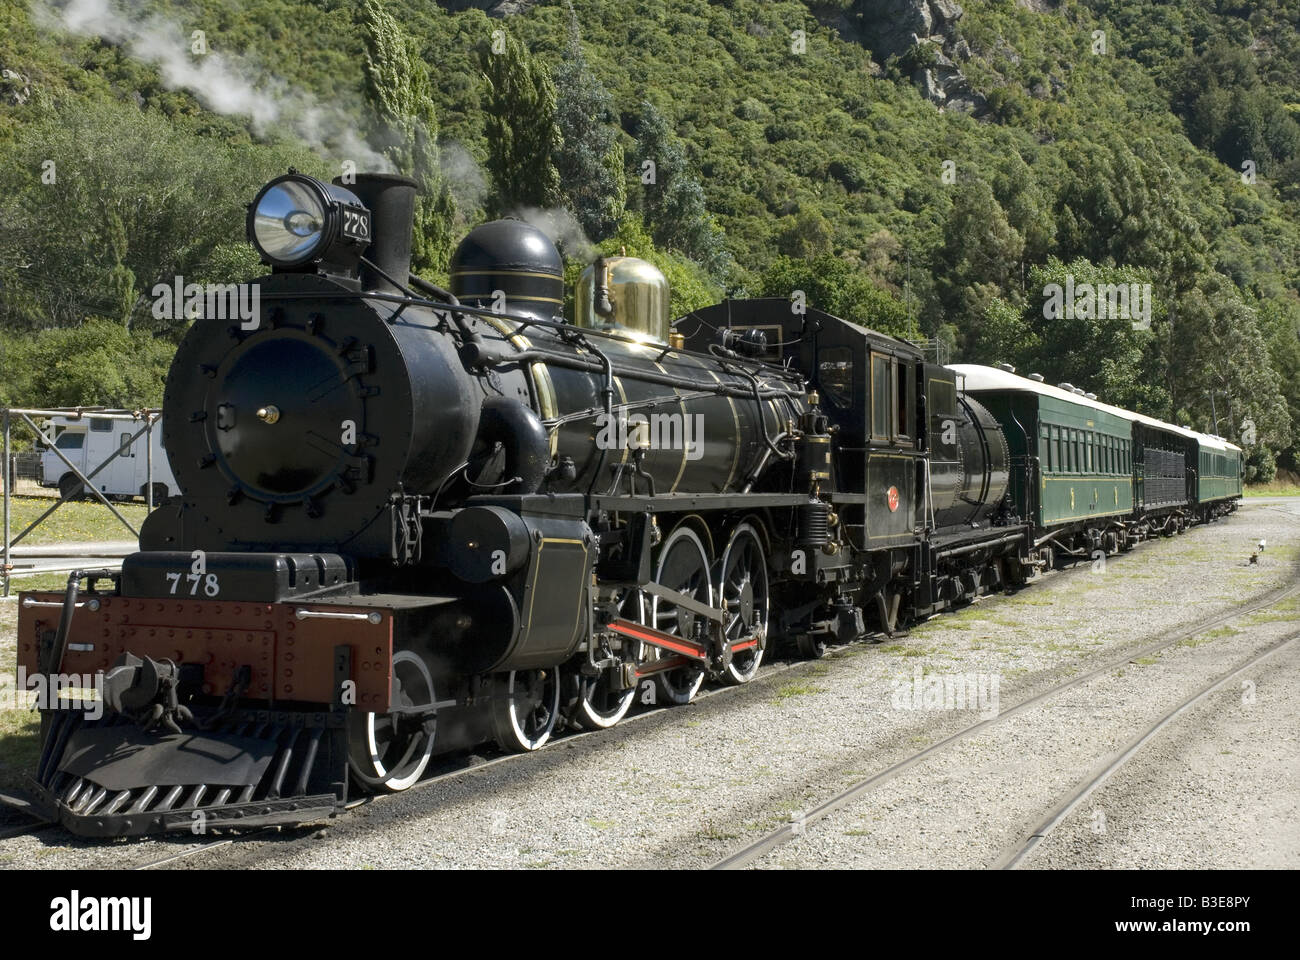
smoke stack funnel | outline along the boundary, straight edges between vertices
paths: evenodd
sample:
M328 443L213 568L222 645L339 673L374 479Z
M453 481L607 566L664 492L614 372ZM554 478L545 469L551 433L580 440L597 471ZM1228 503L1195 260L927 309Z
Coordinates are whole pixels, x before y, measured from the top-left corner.
M334 182L351 190L371 212L371 242L362 255L397 283L406 284L410 273L414 210L417 182L407 177L390 174L356 174L354 184L345 184L337 177ZM394 293L403 292L379 272L362 262L360 272L363 289Z

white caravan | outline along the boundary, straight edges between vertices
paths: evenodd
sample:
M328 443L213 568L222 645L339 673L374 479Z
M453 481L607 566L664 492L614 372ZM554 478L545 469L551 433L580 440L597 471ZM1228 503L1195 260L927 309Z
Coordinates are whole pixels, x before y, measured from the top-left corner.
M120 447L126 449L91 479L92 484L112 500L147 495L148 460L145 434L128 443L143 426L143 421L115 420L88 416L80 418L53 417L46 424L45 435L54 435L55 447L86 476ZM42 456L43 477L41 485L59 488L61 494L72 499L89 497L80 480L54 450L46 447ZM159 418L152 428L152 466L155 504L179 491L162 444L162 424Z

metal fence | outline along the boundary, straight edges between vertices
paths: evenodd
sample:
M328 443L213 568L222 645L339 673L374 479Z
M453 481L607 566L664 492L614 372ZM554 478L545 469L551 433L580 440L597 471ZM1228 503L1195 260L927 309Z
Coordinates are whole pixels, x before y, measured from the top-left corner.
M43 459L39 451L23 451L11 455L10 466L11 483L16 483L21 480L30 480L39 484L43 479Z
M162 412L156 409L131 410L78 407L38 409L18 408L0 408L0 429L4 438L0 455L0 484L3 488L3 510L0 547L0 596L9 596L12 569L12 549L65 503L84 492L94 496L138 539L139 532L91 481L141 437L145 436L146 464L145 498L149 511L154 508L153 457L152 433ZM11 536L13 486L18 478L18 460L13 451L15 432L30 431L32 439L52 451L81 482L81 492L60 492L59 499L15 536ZM37 421L48 422L56 417L78 420L95 418L139 424L127 440L119 445L101 462L83 473L55 443L55 437ZM23 453L22 458L30 471L31 457L35 456L35 478L40 479L42 455Z

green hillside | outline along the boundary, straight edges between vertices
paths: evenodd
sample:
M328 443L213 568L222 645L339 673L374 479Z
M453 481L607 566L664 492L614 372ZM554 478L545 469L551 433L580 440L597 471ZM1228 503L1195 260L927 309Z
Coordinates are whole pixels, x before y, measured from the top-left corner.
M509 97L491 97L482 76L494 44L515 44L554 80L559 129L583 132L557 148L557 169L587 171L531 206L571 207L594 247L567 236L574 274L591 249L625 247L666 267L682 311L727 294L786 294L801 288L819 305L869 325L946 344L953 360L1009 363L1097 391L1102 399L1208 430L1251 444L1251 476L1300 466L1300 176L1300 0L1255 3L1007 0L959 5L948 0L572 0L447 0L441 3L386 0L384 6L427 69L441 183L455 202L452 235L528 196L537 183L500 183L502 130L510 130ZM242 241L242 209L260 181L290 165L324 176L392 149L367 103L367 13L358 2L265 0L40 5L0 0L0 203L9 226L0 242L0 401L137 403L155 401L167 351L185 325L152 318L148 291L160 278L225 279L257 269ZM1149 312L1140 317L1045 317L1045 288L1067 284L1150 284ZM100 392L78 364L93 355L94 368L123 367ZM658 184L643 183L644 161L655 159L666 175ZM54 159L58 182L42 183L43 162ZM202 30L208 53L192 53L193 30Z

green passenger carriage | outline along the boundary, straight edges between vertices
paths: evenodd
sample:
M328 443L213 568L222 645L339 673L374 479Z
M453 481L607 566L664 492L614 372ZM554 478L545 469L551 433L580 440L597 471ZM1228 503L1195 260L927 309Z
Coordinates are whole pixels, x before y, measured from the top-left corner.
M1011 455L1011 494L1019 514L1040 529L1128 516L1133 510L1131 414L1062 389L992 368L958 364L952 368L965 382L965 391L979 398L1004 428Z
M1197 499L1203 513L1213 514L1223 512L1227 505L1243 495L1243 461L1241 448L1220 438L1202 435L1198 439L1197 482Z

